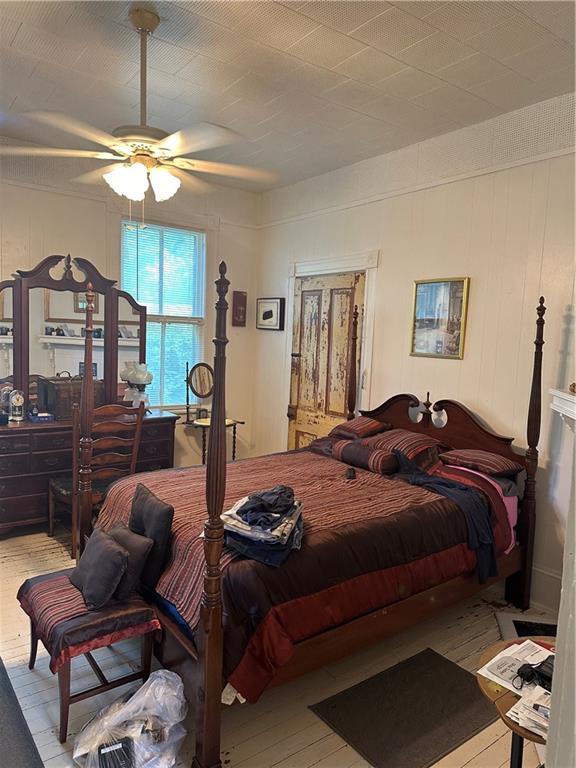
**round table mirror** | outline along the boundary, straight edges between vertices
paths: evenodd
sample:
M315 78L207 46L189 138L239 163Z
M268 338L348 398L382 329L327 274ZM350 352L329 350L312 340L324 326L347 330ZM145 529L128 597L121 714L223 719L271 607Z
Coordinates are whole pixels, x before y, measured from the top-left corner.
M213 378L214 373L212 367L206 363L198 363L191 368L188 377L188 385L195 396L202 399L210 397L212 395L214 383Z

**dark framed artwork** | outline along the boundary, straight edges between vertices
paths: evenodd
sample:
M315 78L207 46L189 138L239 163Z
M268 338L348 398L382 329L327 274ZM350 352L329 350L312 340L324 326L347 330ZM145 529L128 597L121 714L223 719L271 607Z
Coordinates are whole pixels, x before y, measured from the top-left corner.
M247 293L244 291L233 291L232 296L232 326L239 327L246 327L247 305Z
M414 356L434 357L448 359L463 359L470 278L415 280L414 287L411 344L410 354Z
M285 313L285 298L259 298L257 301L256 324L256 329L284 331Z

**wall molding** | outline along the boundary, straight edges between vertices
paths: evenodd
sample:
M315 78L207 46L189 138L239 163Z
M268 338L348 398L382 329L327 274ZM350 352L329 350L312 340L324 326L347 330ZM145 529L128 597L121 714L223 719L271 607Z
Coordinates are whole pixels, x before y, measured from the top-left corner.
M272 219L262 223L256 228L265 229L318 217L377 203L387 199L394 198L474 178L501 172L517 167L546 161L558 157L575 154L576 148L572 147L528 157L505 163L465 172L461 174L436 179L364 197L356 198L349 201L308 211L288 217Z

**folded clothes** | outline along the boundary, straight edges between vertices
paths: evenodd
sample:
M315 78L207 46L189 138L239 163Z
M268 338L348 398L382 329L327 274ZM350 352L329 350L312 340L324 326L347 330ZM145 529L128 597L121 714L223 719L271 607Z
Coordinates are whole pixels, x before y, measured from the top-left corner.
M246 501L248 497L243 497L231 509L224 512L221 516L226 531L230 531L255 541L261 541L286 543L301 515L301 503L296 501L287 512L282 515L280 520L274 522L273 526L269 528L250 525L243 520L238 514L238 510Z
M225 545L243 555L249 558L270 566L277 567L282 565L293 549L300 549L303 535L303 521L300 516L295 524L287 541L283 543L279 541L273 542L258 540L252 540L235 531L225 530Z
M271 489L251 494L236 511L237 515L247 524L264 528L272 528L279 524L282 520L283 515L291 511L294 505L294 492L292 488L284 485L278 485Z

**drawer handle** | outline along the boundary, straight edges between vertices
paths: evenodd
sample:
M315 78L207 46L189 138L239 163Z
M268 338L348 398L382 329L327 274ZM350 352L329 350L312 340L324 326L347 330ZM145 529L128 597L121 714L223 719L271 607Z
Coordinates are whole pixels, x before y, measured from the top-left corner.
M44 459L44 464L47 466L55 466L59 463L59 459L56 457L49 457Z
M146 454L150 456L154 456L157 455L158 451L158 447L156 446L145 446L145 450Z
M64 447L66 444L66 439L64 438L54 438L52 442L54 448L55 447Z
M149 437L155 437L158 433L159 432L158 428L148 428L146 431L146 436Z
M0 514L5 514L7 512L7 508L5 506L1 505L0 508Z
M7 469L11 468L13 463L12 460L8 459L3 459L5 460L0 460L0 469Z
M11 446L10 442L6 441L0 441L0 450L4 450L9 451L11 447Z
M3 493L6 489L6 484L0 484L0 493Z

